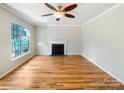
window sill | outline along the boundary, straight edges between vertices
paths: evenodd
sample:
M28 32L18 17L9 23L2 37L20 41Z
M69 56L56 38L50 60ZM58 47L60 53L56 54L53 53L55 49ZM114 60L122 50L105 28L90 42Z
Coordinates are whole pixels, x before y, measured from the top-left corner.
M26 53L16 57L12 58L11 61L14 61L19 59L31 53L29 52Z

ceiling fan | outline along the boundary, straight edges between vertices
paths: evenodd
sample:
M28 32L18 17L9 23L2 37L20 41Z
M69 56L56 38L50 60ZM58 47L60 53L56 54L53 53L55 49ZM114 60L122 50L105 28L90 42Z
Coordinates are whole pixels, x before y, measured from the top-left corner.
M65 17L71 18L75 18L75 16L71 14L67 13L68 12L74 9L78 6L77 4L73 4L68 6L63 9L62 6L58 6L58 8L57 9L51 5L47 3L45 3L46 6L51 9L55 11L54 13L53 13L42 15L42 17L49 16L53 15L56 19L57 22L58 20L59 22L60 18Z

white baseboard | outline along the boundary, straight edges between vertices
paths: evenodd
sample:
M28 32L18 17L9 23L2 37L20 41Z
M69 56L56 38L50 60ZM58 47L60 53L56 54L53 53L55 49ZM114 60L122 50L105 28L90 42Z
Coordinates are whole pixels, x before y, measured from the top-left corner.
M88 61L92 63L101 69L108 74L114 78L118 81L122 83L123 85L124 83L124 81L119 79L118 77L109 72L105 69L97 64L87 57L82 53L81 52L81 56L87 59L88 60L90 60Z
M23 64L35 55L32 55L32 56L28 58L22 62L18 64L14 67L12 68L1 76L0 75L0 79L1 79L7 75L14 70Z

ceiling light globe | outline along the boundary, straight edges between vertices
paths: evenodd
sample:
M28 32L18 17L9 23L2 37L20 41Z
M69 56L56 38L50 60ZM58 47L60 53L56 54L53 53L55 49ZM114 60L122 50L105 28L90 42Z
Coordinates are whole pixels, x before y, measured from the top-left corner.
M64 14L66 13L59 11L54 13L55 18L60 18L66 15Z

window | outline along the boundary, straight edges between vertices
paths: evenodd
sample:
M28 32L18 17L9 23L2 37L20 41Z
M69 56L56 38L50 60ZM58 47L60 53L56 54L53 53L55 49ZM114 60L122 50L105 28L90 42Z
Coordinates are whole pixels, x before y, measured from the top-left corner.
M29 29L24 27L17 24L12 23L11 26L11 33L12 47L12 58L22 55L28 52L29 52L30 46L29 48L30 41L29 43L30 36Z

